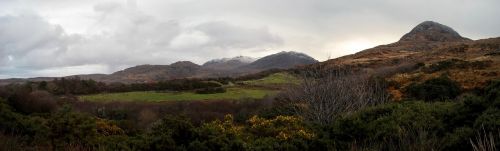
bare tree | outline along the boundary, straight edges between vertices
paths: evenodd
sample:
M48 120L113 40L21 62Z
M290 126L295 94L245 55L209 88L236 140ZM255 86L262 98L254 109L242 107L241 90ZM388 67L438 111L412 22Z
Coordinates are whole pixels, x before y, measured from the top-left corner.
M288 101L294 105L294 112L301 115L308 120L322 124L328 124L341 114L349 114L364 107L384 103L389 100L389 96L387 92L385 83L372 77L368 73L361 71L353 71L349 69L333 68L335 69L325 69L319 68L302 73L302 82L300 86L292 88L285 92Z

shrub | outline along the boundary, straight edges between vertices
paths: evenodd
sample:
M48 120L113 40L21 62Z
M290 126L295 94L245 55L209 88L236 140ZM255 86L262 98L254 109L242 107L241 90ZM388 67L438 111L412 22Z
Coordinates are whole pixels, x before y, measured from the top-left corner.
M487 99L491 101L493 101L500 97L500 80L492 80L494 81L490 81L488 85L484 88L484 94Z
M474 132L472 128L467 126L463 127L461 127L453 129L453 131L450 130L448 134L442 139L447 140L442 143L443 150L468 150L472 149L470 147L469 138L471 138L474 134Z
M195 150L203 149L204 150L223 150L227 151L232 150L245 150L244 146L245 142L244 137L243 127L234 125L233 121L233 117L231 115L227 115L224 119L224 121L216 120L202 125L196 130L197 134L196 141L194 141L190 144L189 148Z
M363 109L351 115L340 118L331 125L330 138L334 140L335 148L342 148L347 149L352 145L369 148L376 150L390 150L397 146L402 150L412 150L420 147L429 149L439 149L440 143L445 131L446 124L443 119L448 113L446 112L453 107L453 103L443 102L431 103L427 103L419 101L409 101L400 103L391 103Z
M386 90L387 84L384 79L368 76L368 73L356 73L349 71L343 71L339 69L323 70L319 69L319 70L304 73L302 82L300 86L292 88L284 92L285 94L283 100L287 100L293 107L295 114L299 115L311 122L323 124L328 124L340 115L352 113L360 109L368 106L372 106L385 103L389 101L389 95Z
M455 59L448 59L450 60L445 60L432 64L422 70L428 73L431 73L444 70L456 68L461 69L473 68L474 69L483 69L486 67L492 66L491 65L492 61L489 60L485 61L475 61L471 62L463 60Z
M225 93L226 91L226 89L222 87L208 87L210 88L205 88L197 89L196 88L195 93L200 94L210 94L221 93Z
M293 139L297 138L310 139L314 137L314 133L310 131L310 130L306 128L305 124L301 118L292 116L278 116L272 119L266 119L254 116L248 120L249 127L248 131L254 135L260 137L271 137L276 138L282 140L286 140Z
M19 108L25 113L49 113L55 111L58 107L57 101L49 92L45 91L34 91L29 94L28 100L18 100L20 104L18 105L22 106Z
M450 79L446 76L440 76L440 77L432 79L430 79L420 84L413 83L411 84L407 87L407 94L411 97L427 101L433 101L438 100L442 101L448 99L452 99L459 95L461 91L461 89L459 85L454 81Z
M484 111L482 115L477 118L474 125L475 128L478 129L482 128L487 131L495 131L499 129L500 127L500 109L494 107L490 107L492 108L489 108L485 111Z
M187 148L189 144L193 139L195 135L194 127L191 123L189 119L185 118L186 117L172 116L168 115L160 120L152 127L151 132L148 133L147 144L148 142L148 148L145 150L181 150Z
M48 128L45 125L45 120L41 118L37 117L33 117L27 116L14 112L13 108L12 108L0 97L0 131L14 133L23 138L22 141L30 142L39 140L43 141L46 136L48 132Z
M86 114L81 113L73 112L69 106L64 106L61 110L53 114L49 120L48 125L50 129L50 135L52 146L56 148L67 146L71 144L79 144L83 146L92 146L96 144L97 138L97 133L96 122L94 118Z

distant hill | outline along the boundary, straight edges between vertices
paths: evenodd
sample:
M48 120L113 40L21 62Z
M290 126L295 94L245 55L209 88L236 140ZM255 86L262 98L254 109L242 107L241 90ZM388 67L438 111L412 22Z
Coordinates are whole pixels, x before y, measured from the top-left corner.
M308 55L301 53L291 51L289 52L282 52L263 57L256 60L254 58L243 56L239 56L231 58L214 59L207 62L202 65L201 66L188 61L182 61L169 65L142 65L129 68L114 73L105 79L101 79L102 81L111 82L109 81L118 82L151 82L163 80L186 78L204 78L211 77L234 76L238 76L262 71L272 69L287 69L302 65L307 65L319 62Z
M121 71L116 72L110 75L103 81L126 82L152 82L161 80L165 80L182 78L189 77L196 74L201 67L200 66L189 61L180 61L169 65L141 65L125 69Z
M243 56L239 56L231 58L214 59L205 63L201 66L189 61L181 61L168 65L139 65L121 70L108 75L104 74L79 75L69 76L70 77L78 76L82 79L91 79L108 83L115 82L134 83L153 82L165 80L188 78L200 78L234 76L239 76L258 72L270 69L283 69L292 68L296 66L312 64L317 62L316 60L306 54L295 52L281 52L276 54L270 55L259 59ZM8 79L0 80L0 85L3 85L11 83L21 83L27 81L47 81L52 80L56 77L38 77L40 78L17 79Z
M256 60L257 59L245 56L239 56L231 58L227 58L217 59L211 60L203 64L202 67L207 69L222 70L232 70L239 67L249 64Z
M292 68L297 66L313 64L318 62L317 60L305 54L297 52L291 51L287 52L283 51L276 54L273 54L259 59L249 64L242 67L241 66L241 70L246 71L262 70L275 69L285 69Z

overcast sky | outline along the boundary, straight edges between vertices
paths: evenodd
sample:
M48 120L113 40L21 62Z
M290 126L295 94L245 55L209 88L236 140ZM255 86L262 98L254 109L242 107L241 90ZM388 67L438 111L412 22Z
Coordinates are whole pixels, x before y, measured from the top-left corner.
M109 73L132 66L143 64L169 64L177 61L188 60L200 64L211 59L241 55L255 57L260 57L281 51L296 51L305 53L321 61L349 54L378 45L394 42L420 22L431 20L450 26L463 36L473 39L480 39L500 36L500 0L494 0L318 0L141 0L0 0L0 78L48 76L63 76L76 74Z

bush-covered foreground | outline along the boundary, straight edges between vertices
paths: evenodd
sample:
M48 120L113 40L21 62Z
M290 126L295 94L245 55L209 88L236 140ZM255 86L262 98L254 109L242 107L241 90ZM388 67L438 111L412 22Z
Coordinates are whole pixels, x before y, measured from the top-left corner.
M407 94L409 99L399 102L393 102L371 105L347 112L337 112L330 122L316 122L314 118L301 114L306 112L296 112L297 108L309 111L314 107L286 100L290 97L279 97L269 102L261 104L239 104L250 108L239 108L222 118L211 120L193 120L194 116L187 114L182 115L183 110L170 114L170 108L157 107L158 113L154 110L142 110L138 113L130 108L138 104L126 105L120 109L109 109L118 104L107 106L96 103L92 105L81 102L74 102L58 99L57 104L50 103L56 99L39 91L25 100L37 100L37 105L23 105L14 94L0 100L0 150L199 150L468 150L485 148L498 149L500 144L500 81L493 81L488 85L473 92L461 92L459 96L448 97L449 94L442 93L446 96L435 96L433 101L420 101L418 95ZM414 88L420 93L428 90L428 88L450 85L450 82L439 82L444 79L432 79ZM235 108L239 105L226 106L205 104L200 106L212 106L214 112L223 108ZM172 108L184 106L196 107L192 104L170 104ZM150 121L142 127L137 127L134 122ZM255 110L241 115L242 110ZM151 105L146 108L152 108L160 105ZM82 106L93 106L86 109Z

